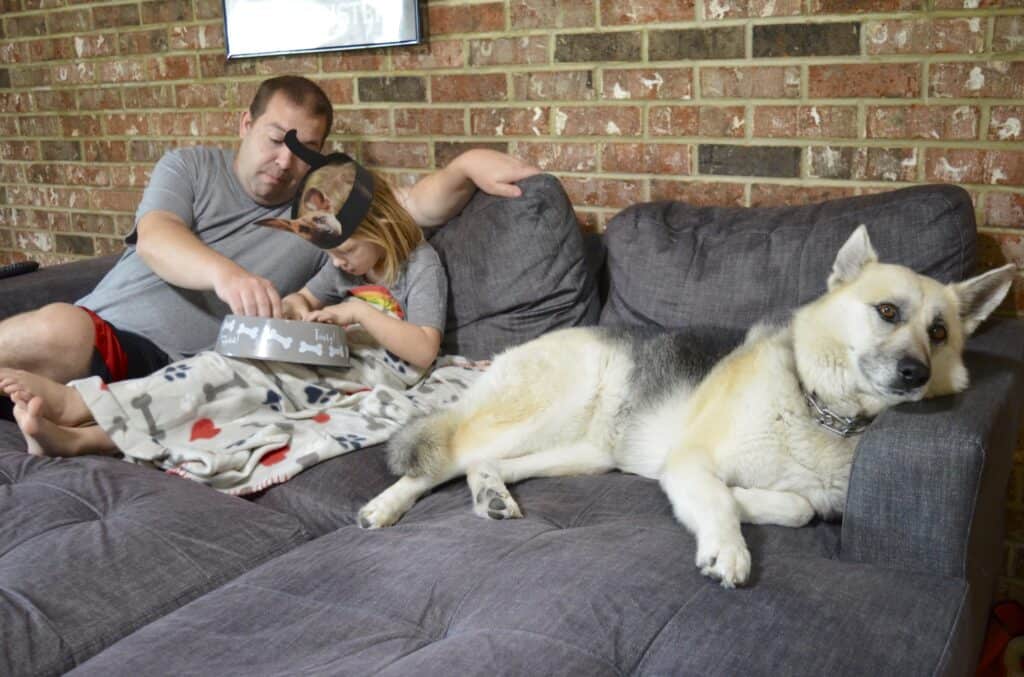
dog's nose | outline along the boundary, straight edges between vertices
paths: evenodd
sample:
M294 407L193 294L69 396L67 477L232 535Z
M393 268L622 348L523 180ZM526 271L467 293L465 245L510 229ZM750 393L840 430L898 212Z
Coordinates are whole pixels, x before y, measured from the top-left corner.
M908 388L917 388L927 383L930 377L930 370L928 366L915 358L903 357L898 362L897 367L902 383Z

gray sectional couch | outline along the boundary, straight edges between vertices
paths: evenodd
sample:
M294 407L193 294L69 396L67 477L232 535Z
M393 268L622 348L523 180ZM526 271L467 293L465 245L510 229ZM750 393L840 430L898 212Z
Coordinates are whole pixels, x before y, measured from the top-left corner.
M1001 559L1003 504L1024 397L1024 320L990 320L969 343L967 358L973 385L962 395L899 407L880 416L860 439L843 522L815 522L804 528L743 526L754 560L752 582L742 589L724 590L694 569L694 540L675 520L656 482L625 474L528 480L512 487L525 517L497 523L474 516L464 483L457 479L425 497L393 528L365 532L354 523L358 508L390 483L382 445L337 457L251 499L231 498L199 485L112 459L53 460L27 456L15 425L0 420L0 675L478 675L966 675L976 663ZM445 349L479 358L559 326L599 323L645 325L688 332L724 351L758 318L781 315L821 293L836 250L858 223L865 223L882 260L904 263L948 282L973 273L976 224L968 195L954 186L926 186L796 208L751 209L701 208L670 202L635 205L615 216L603 237L582 237L558 181L542 175L524 181L525 196L511 201L478 194L460 216L433 234L452 281ZM73 300L97 281L110 258L49 268L0 281L0 318L51 300Z

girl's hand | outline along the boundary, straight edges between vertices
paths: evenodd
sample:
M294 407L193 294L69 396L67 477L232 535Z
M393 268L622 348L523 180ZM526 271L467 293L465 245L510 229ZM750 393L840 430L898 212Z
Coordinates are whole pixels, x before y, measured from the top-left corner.
M311 311L311 306L304 297L297 293L293 293L288 295L281 300L283 319L298 320L302 319L305 314Z
M341 303L326 307L322 309L310 311L302 315L305 321L328 323L345 326L362 322L360 318L366 307L368 307L366 303L355 299L350 299Z

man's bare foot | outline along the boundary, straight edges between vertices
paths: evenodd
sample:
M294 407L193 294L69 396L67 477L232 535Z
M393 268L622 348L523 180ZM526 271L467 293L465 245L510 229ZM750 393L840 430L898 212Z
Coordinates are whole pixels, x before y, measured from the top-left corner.
M110 454L116 450L106 433L96 425L81 428L60 426L41 415L44 403L40 396L29 397L22 393L18 393L13 397L15 404L13 411L15 419L26 442L28 453L38 456L74 456L86 454Z
M0 368L0 391L13 398L17 395L27 396L27 401L36 396L42 399L39 415L51 422L61 426L77 426L92 420L91 413L77 390L42 376L21 370L4 368Z

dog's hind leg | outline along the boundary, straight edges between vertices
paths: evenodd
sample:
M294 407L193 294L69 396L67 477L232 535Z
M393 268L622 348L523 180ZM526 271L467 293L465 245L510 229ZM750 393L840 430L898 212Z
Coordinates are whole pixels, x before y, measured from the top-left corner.
M789 492L733 487L732 493L738 507L741 522L753 524L770 524L789 527L802 527L811 521L815 514L815 510L805 498L797 494Z
M509 492L493 461L485 461L467 468L466 477L473 501L473 512L479 516L498 520L522 517L520 508Z
M718 579L723 587L731 588L746 582L751 568L751 557L740 529L740 511L729 488L708 468L704 459L696 454L684 453L669 459L661 478L661 485L672 505L675 517L695 535L697 543L696 565L704 575Z

